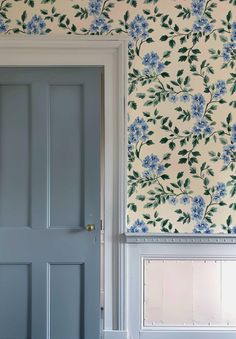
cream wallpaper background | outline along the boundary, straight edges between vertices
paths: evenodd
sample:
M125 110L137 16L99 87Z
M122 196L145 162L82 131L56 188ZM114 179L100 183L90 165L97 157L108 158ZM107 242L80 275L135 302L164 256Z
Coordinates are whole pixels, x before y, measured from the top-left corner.
M1 0L0 5L0 34L48 34L52 35L122 34L129 35L129 103L128 152L129 156L128 169L128 193L127 222L129 232L232 233L236 233L236 174L235 170L236 152L236 126L235 111L236 73L235 69L236 51L236 0L66 0Z

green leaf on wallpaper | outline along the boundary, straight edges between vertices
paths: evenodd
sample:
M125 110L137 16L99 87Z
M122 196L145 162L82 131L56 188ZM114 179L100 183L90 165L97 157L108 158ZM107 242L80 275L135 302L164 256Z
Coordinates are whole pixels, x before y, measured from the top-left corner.
M71 27L72 32L74 32L74 34L77 30L77 28L73 23Z
M157 4L159 0L145 0L144 3L147 4L154 3L152 4Z
M136 96L141 99L144 99L146 95L144 94L146 93L137 93Z
M166 35L162 35L160 39L161 41L165 41L168 40L168 36Z
M178 52L183 53L185 53L189 50L185 47L183 47L179 49Z
M35 0L25 0L25 3L29 5L29 6L33 8L35 4L34 1Z
M146 39L146 42L149 43L153 43L155 41L150 37Z
M59 19L59 23L62 23L66 17L66 15L64 14L60 16Z
M46 15L48 15L48 10L44 9L42 9L40 10L41 14Z
M187 60L187 56L183 55L181 55L178 60L178 61L183 62Z
M160 75L164 78L170 77L169 73L165 72L162 72Z
M163 54L163 58L167 58L171 55L171 51L165 51ZM165 63L167 66L169 63L168 64Z
M44 4L49 4L47 3L53 4L57 1L55 0L41 0L41 3Z
M232 217L233 216L229 215L226 221L227 226L230 226L232 223Z
M170 151L171 149L173 151L175 149L176 145L172 140L169 144Z
M171 48L175 48L173 47L177 44L176 43L174 39L170 39L169 41L169 45Z
M147 144L149 146L154 144L155 143L151 140L149 140L146 142L146 146Z
M167 143L168 142L168 138L166 137L165 137L161 139L160 142L162 144Z
M236 211L236 203L231 203L229 206L229 208L234 209L232 210Z
M183 177L184 173L185 172L178 172L177 177L177 179L179 179Z
M145 195L138 195L137 194L136 199L140 201L144 201L145 199Z
M24 3L33 8L35 4L35 1L33 0L24 0ZM23 0L14 0L15 2L19 2ZM3 3L1 4L3 4L5 0L1 2Z
M126 1L126 3L131 5L133 7L137 7L137 0L117 0L118 2L125 1Z
M21 16L22 23L23 21L24 23L27 17L27 13L28 12L24 11Z
M177 77L181 77L179 76L183 75L184 70L182 69L180 70L178 70L177 75ZM178 85L178 84L177 83L177 85Z
M130 197L134 194L136 189L135 185L131 185L130 187L129 185L128 192L128 196Z
M77 17L82 20L85 19L89 18L88 17L88 11L86 7L81 7L81 6L77 4L72 6L76 11L77 11L75 15L75 17Z
M129 101L128 104L128 106L135 110L137 109L137 103L133 101Z
M230 22L232 18L232 11L229 11L226 17L227 21Z
M187 158L180 158L178 162L179 164L183 164L187 163Z
M143 218L147 220L151 219L151 218L150 214L145 214L147 213L143 214Z
M129 11L126 11L124 15L124 21L128 21L130 14L129 16Z
M128 203L128 207L131 211L136 212L137 212L137 205L134 203Z

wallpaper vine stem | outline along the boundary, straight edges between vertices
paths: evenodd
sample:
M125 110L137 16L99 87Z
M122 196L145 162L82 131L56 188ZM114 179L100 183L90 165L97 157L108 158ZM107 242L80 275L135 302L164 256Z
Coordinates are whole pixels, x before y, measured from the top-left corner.
M128 192L127 223L128 231L136 233L157 232L190 233L236 233L236 174L235 170L236 154L236 126L235 111L236 73L235 69L236 51L236 0L65 0L1 0L0 5L0 34L15 34L44 35L48 34L101 35L125 34L129 36L129 100L128 115L129 119L128 132Z

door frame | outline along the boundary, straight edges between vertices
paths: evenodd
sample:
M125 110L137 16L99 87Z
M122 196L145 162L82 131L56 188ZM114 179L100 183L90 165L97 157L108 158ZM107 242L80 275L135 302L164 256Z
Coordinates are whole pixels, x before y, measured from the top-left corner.
M104 136L105 140L104 181L104 240L105 248L104 271L104 338L127 338L127 332L127 259L126 246L121 240L120 235L126 232L126 200L127 185L126 181L127 175L127 93L128 37L110 37L92 36L80 37L69 36L63 37L37 36L2 36L0 40L0 67L6 67L79 66L102 66L104 70Z

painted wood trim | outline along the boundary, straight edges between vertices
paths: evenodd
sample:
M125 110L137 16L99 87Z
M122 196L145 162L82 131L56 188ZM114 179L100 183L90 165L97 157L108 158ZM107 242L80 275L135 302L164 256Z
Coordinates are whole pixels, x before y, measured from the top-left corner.
M231 234L227 235L223 234L214 235L202 234L160 234L140 234L140 235L129 233L124 233L122 238L125 243L132 244L151 244L149 243L156 244L154 243L162 244L166 243L167 244L236 244L236 235Z
M128 339L128 333L124 331L103 331L103 339Z
M140 331L138 339L174 339L172 338L179 339L190 339L188 338L195 339L234 339L236 335L236 331L219 330L209 331L206 330L204 331L193 330L183 331L170 330L166 332L164 331Z

